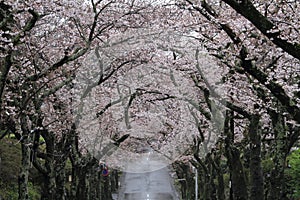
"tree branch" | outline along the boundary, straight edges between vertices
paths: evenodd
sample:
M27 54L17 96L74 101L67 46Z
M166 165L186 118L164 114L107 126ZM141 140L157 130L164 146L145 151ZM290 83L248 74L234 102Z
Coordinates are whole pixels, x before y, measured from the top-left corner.
M289 113L292 117L293 119L299 123L300 123L300 110L295 101L286 94L282 86L272 80L269 80L267 75L258 68L251 60L247 59L248 53L246 47L243 46L240 51L241 63L241 67L248 73L256 79L263 85L270 90L273 95L277 98Z
M246 1L243 3L239 3L235 0L221 0L230 6L240 14L243 16L252 23L255 27L261 31L261 33L268 37L274 44L281 48L286 52L299 60L300 60L300 44L296 43L292 44L286 40L281 39L280 36L281 32L280 31L274 32L271 31L276 28L276 25L271 22L268 18L260 13L254 6L250 1Z

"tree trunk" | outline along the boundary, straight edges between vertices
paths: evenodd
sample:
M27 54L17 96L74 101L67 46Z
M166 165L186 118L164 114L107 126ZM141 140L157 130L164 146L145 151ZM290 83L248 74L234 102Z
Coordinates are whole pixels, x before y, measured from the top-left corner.
M54 163L55 165L54 154L54 137L51 133L47 132L43 132L42 135L45 140L46 144L46 150L47 154L45 160L45 167L46 169L45 180L42 195L42 200L51 200L55 199L55 191L56 187L55 178L55 168Z
M45 178L44 186L41 199L44 200L54 200L55 198L55 176L54 171L49 172ZM54 169L54 167L52 166L50 167Z
M22 113L20 117L22 134L21 143L22 157L20 171L18 180L19 190L19 195L18 199L21 200L27 200L29 199L28 192L28 186L29 170L31 166L31 160L30 162L31 154L31 149L32 143L31 138L29 133L30 133L27 123L26 117L27 116Z
M88 186L89 188L88 181L90 175L86 169L86 164L83 160L82 162L82 165L78 166L79 168L78 172L80 172L76 175L78 175L78 184L77 188L76 199L80 200L81 199L89 200L87 192L88 192Z
M247 200L248 198L247 186L246 182L246 178L244 173L244 169L242 163L240 159L240 153L238 149L236 147L232 146L231 147L227 147L227 155L229 163L229 168L231 175L231 185L233 192L233 198L237 200Z
M205 190L206 197L203 199L212 200L216 200L217 196L216 187L214 180L216 177L216 175L214 165L214 161L212 157L212 154L209 153L206 157L205 161L206 169L207 173L205 173Z
M9 72L12 65L12 53L10 50L4 59L2 58L1 57L0 68L0 105L3 105L2 104L2 99L4 90L7 77L8 73ZM0 112L1 114L2 106L0 106Z
M28 192L28 181L30 165L30 160L31 150L29 146L29 143L28 138L24 138L22 144L21 142L22 154L22 159L21 163L20 172L18 180L19 188L19 195L18 199L21 200L27 200L29 199Z
M111 192L116 192L118 188L118 172L117 170L113 170L111 174Z
M209 176L208 174L209 184L207 184L207 192L209 196L209 198L207 199L216 200L217 200L217 190L216 185L214 179L216 178L214 170L213 170Z
M188 182L186 175L185 170L186 172L186 166L183 164L180 164L176 165L176 171L178 179L181 179L180 184L181 194L181 198L184 199L188 199L187 196L188 191L187 184L187 180Z
M218 181L217 190L217 194L218 200L224 200L225 198L225 193L224 182L223 171L220 165L221 155L221 153L219 152L215 152L214 161L215 159L215 164L214 166L217 173L217 183Z
M224 128L225 136L226 134L225 144L226 158L227 156L229 169L231 176L231 184L233 195L233 199L240 200L247 200L248 198L248 194L246 180L244 169L243 165L240 159L240 153L238 149L234 146L233 142L234 128L233 113L231 112L232 113L227 112L224 124L225 124Z
M222 200L225 199L225 194L224 183L223 172L222 174L218 174L218 185L217 190L218 200Z
M274 166L274 170L272 170L270 178L270 191L268 199L277 200L281 200L286 199L285 194L284 173L286 157L286 131L284 125L284 120L282 115L274 112L271 113L271 116L274 130L275 138L275 149Z
M100 200L100 191L99 189L101 184L100 179L100 172L98 168L97 162L96 161L92 168L91 185L91 195L90 195L92 200Z
M70 160L72 165L72 170L71 174L72 180L71 182L69 195L70 199L75 200L76 198L77 193L77 189L79 186L80 164L81 160L79 151L78 146L78 142L79 138L75 131L72 135L71 142L70 146L71 146L69 157ZM76 126L74 124L73 126L74 130Z
M64 200L65 200L66 196L65 179L66 181L65 168L65 160L63 160L63 163L61 163L55 167L56 177L56 190L55 199Z
M70 184L71 184L70 186L70 190L69 195L70 199L76 199L76 196L78 184L78 166L77 168L75 163L72 163L72 175L71 173L72 180Z
M70 154L70 150L71 150L70 146L72 145L74 138L74 128L73 126L69 133L64 134L62 138L56 145L56 154L60 155L60 157L55 157L57 158L55 163L56 183L56 197L55 199L65 200L67 195L66 186L66 173L65 166L66 168L66 163Z
M264 188L263 175L261 161L261 137L259 129L259 116L257 115L253 115L250 120L249 134L250 140L250 188L251 186L250 199L253 200L264 199Z

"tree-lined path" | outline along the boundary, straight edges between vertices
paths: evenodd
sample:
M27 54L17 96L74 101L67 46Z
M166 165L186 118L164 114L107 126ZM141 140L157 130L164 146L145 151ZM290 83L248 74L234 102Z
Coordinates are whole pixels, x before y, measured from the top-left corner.
M178 197L173 185L173 180L171 179L168 167L166 167L164 162L159 160L154 156L152 151L143 154L143 157L135 162L129 164L128 167L129 172L124 173L123 177L121 181L121 188L119 192L118 200L166 200L177 200ZM133 172L138 170L138 173Z
M178 189L183 200L197 199L238 200L299 200L300 196L300 31L300 0L294 0L121 0L75 0L71 1L47 0L0 0L0 199L20 200L111 200L118 189L119 175L123 172L120 194L121 199L176 199L168 168L170 163L179 180Z

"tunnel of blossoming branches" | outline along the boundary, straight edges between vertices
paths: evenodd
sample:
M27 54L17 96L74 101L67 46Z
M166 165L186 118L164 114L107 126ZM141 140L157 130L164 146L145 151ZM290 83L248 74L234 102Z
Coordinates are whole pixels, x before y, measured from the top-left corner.
M300 198L300 152L299 148L300 98L300 18L300 2L295 0L192 0L88 0L60 1L30 0L26 1L0 0L0 23L0 199L86 200L139 199L207 199L230 200L257 199L276 200Z

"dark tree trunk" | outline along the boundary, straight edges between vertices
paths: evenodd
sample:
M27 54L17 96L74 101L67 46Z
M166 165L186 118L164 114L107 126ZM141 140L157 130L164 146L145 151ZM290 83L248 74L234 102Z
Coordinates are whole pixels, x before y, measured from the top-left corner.
M100 200L101 196L100 194L101 180L100 178L101 174L99 168L98 170L98 165L95 165L98 163L94 163L96 164L92 167L92 174L93 174L91 178L91 199L94 200Z
M19 195L18 199L21 200L27 200L29 199L28 192L28 186L29 170L31 166L31 147L33 142L30 140L32 140L29 133L30 133L27 123L26 116L22 113L20 117L22 133L21 144L21 151L22 155L20 171L18 179L19 189Z
M234 131L233 113L228 113L227 111L227 113L224 124L225 124L224 128L225 136L226 134L225 146L226 156L228 160L229 172L230 170L231 178L231 184L233 195L233 199L240 200L247 200L248 198L248 194L246 180L244 169L243 165L240 159L240 152L235 146L233 143L233 136L234 134L233 129Z
M61 155L58 157L56 157L55 166L55 172L56 190L55 194L56 198L55 199L65 200L67 195L66 186L66 173L65 166L66 168L66 163L70 154L71 148L70 146L73 144L74 138L74 128L73 126L69 132L64 134L60 141L56 143L55 148L56 146L56 151L55 151L57 155Z
M206 198L207 194L206 195L206 190L204 186L206 184L205 181L205 173L203 169L199 168L200 169L196 169L198 170L198 174L199 178L197 179L199 180L198 183L199 187L200 185L199 190L199 199L201 199L201 200Z
M82 165L79 166L78 174L78 183L76 195L76 199L81 200L79 199L84 199L89 200L88 196L89 188L89 177L90 175L87 169L86 163L83 161L82 160Z
M54 163L55 165L54 154L54 137L51 133L45 132L42 133L44 140L45 138L46 146L46 150L47 154L45 160L45 167L46 169L45 180L43 188L42 197L41 199L44 200L51 200L55 199L56 182L55 179L55 168Z
M270 180L270 192L268 198L268 199L273 200L279 200L286 199L285 194L284 173L286 157L287 153L286 142L286 131L284 125L284 120L282 115L274 112L271 113L271 116L274 130L275 138L275 151L274 164L274 168L271 173Z
M215 161L215 169L217 173L217 183L218 181L217 190L217 194L218 200L222 200L225 199L225 195L224 180L222 167L220 165L221 156L220 154L222 153L218 152L215 152L215 157L214 155Z
M189 177L187 176L188 172L188 167L184 164L179 164L177 165L176 166L176 171L178 179L180 179L180 180L179 184L180 182L181 195L182 199L189 199L189 190L188 185Z
M54 200L55 198L55 176L54 171L50 171L52 172L48 173L46 177L45 176L44 186L41 199L44 200ZM53 167L54 170L54 168L52 165L51 168Z
M238 149L236 147L232 146L231 147L227 147L227 155L229 163L229 168L231 175L231 185L233 192L233 199L240 200L247 200L248 198L247 186L246 182L246 178L244 173L244 169L242 163L240 159L240 153Z
M72 179L70 185L70 191L69 193L70 199L76 199L76 196L78 184L78 168L77 168L75 163L72 163L72 173L71 175Z
M24 139L22 143L21 142L22 154L22 158L19 176L18 180L19 188L19 195L18 199L21 200L27 200L29 199L28 192L28 181L30 165L30 161L31 149L30 150L28 139Z
M56 188L55 199L65 200L66 198L66 190L65 183L66 185L65 179L66 181L65 168L65 160L63 160L63 162L56 166L55 170L56 174Z
M116 192L118 188L118 172L117 170L113 170L111 174L111 192Z
M251 190L250 195L250 199L253 200L264 199L264 188L263 175L261 161L261 137L259 129L260 129L259 122L259 116L257 115L253 115L250 120L249 134L250 140L250 186Z
M225 199L225 195L224 182L223 174L218 174L218 185L217 190L218 200L222 200Z
M205 180L204 178L205 184L204 182L205 194L204 199L213 200L215 200L217 196L216 187L214 180L215 180L216 176L214 164L214 161L212 157L212 154L209 153L206 157L205 160L205 168L206 173L204 173L205 177L204 175Z
M112 197L110 187L110 180L109 176L104 176L106 177L102 177L102 188L103 186L102 191L103 191L102 194L102 199L100 200L112 200Z
M210 173L207 178L209 179L208 183L209 183L207 186L208 192L206 193L208 193L210 197L209 199L213 200L217 200L217 190L216 185L214 180L216 179L216 175L215 170L212 166L211 162L209 166L210 170Z
M9 72L12 65L12 53L10 50L4 59L2 58L1 57L0 68L0 104L1 105L2 105L2 101L3 93L5 86L6 81L8 73ZM2 107L0 105L0 113L1 113Z
M102 193L101 188L101 174L99 171L97 174L97 178L96 191L96 195L97 199L101 200L101 191Z

